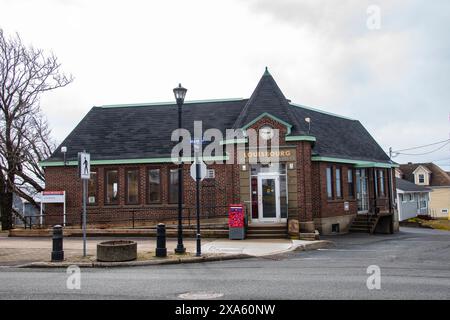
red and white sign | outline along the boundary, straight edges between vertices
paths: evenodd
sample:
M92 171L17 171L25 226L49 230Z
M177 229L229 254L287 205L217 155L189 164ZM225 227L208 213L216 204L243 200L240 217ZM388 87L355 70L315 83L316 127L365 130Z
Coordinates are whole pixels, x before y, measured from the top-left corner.
M62 222L64 227L66 224L66 208L65 195L65 191L42 191L40 195L40 197L35 197L35 201L40 202L40 224L43 225L43 217L44 219L43 210L43 205L46 203L63 203L63 220Z
M65 191L43 191L41 194L41 203L64 203L65 201Z

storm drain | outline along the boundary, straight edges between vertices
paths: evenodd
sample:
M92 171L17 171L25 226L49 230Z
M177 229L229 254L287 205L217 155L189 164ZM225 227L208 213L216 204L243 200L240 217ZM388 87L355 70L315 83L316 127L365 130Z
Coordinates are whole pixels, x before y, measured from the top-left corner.
M206 292L186 292L188 293L183 293L177 296L179 297L179 298L187 300L199 300L216 299L221 297L225 294L222 293Z

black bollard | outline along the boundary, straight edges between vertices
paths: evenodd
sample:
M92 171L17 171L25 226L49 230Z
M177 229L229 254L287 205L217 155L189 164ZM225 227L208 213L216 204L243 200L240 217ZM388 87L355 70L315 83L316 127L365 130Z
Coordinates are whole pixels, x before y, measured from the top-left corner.
M201 256L201 234L199 233L197 234L196 243L197 247L196 256L199 257Z
M51 260L54 262L62 261L64 260L63 241L63 229L61 225L55 225L53 228L52 247Z
M157 242L156 253L156 257L165 257L167 256L166 239L166 233L165 224L161 223L157 225Z

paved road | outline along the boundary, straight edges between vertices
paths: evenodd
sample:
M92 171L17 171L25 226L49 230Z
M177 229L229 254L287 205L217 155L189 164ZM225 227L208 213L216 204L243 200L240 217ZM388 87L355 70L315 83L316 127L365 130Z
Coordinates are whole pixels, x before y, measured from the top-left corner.
M176 299L180 294L188 292L209 292L223 294L224 299L371 299L450 299L450 232L409 228L403 228L400 233L393 235L377 235L371 236L354 234L327 238L336 242L336 246L328 249L306 252L294 252L280 256L275 259L262 258L234 261L184 265L158 266L135 268L105 269L83 269L81 276L81 290L67 290L66 285L67 276L64 270L29 270L10 268L0 268L0 299L119 299ZM367 275L366 270L369 265L378 265L381 269L381 290L368 290L366 285Z

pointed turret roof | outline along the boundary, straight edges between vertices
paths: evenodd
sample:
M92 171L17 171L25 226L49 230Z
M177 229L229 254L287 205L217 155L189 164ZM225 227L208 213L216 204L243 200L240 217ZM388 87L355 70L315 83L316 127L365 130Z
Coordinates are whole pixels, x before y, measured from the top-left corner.
M239 115L234 125L234 128L242 128L249 123L265 113L269 114L291 125L292 133L302 133L298 119L289 104L289 102L284 95L274 79L266 67L265 71L254 91Z

